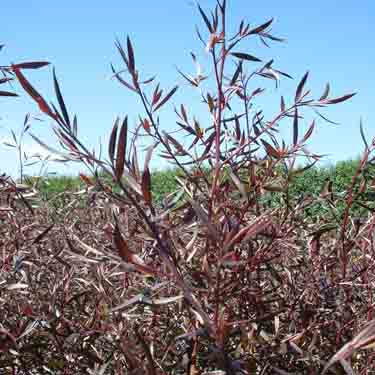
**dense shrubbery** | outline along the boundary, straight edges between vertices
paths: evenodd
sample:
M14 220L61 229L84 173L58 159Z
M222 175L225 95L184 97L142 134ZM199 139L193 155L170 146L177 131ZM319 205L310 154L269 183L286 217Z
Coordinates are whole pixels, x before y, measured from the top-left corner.
M274 61L262 63L259 58L239 50L242 40L257 37L265 43L283 41L270 33L271 20L255 28L242 21L235 35L226 35L227 3L221 0L210 14L198 8L208 35L198 34L212 60L213 81L208 80L198 71L196 76L181 74L202 98L211 120L208 124L199 123L188 104L176 106L177 125L184 138L163 131L159 108L169 105L177 89L165 90L137 70L139 54L128 37L125 47L115 42L125 67L118 70L112 67L114 77L137 96L144 107L137 130L129 131L127 118L116 121L110 134L107 160L100 159L77 136L78 119L69 113L54 72L54 84L59 107L49 104L27 80L25 71L46 66L45 62L32 62L2 67L7 78L15 78L48 118L53 120L62 149L58 153L67 160L80 160L90 171L91 175L80 175L80 184L71 179L72 187L82 184L78 192L60 192L61 203L51 205L51 192L63 186L62 180L40 181L31 192L2 175L0 183L1 206L0 325L0 368L16 374L36 373L147 374L269 374L372 373L375 357L371 347L375 337L373 314L374 256L374 225L371 198L375 190L375 180L371 170L375 139L370 144L366 141L363 155L347 176L345 170L349 164L340 164L335 171L322 172L313 168L319 157L307 150L306 145L314 130L314 121L304 128L301 115L307 109L319 110L345 101L354 95L331 98L329 84L318 99L312 98L307 88L308 73L303 76L291 98L281 98L280 111L268 120L262 112L251 113L251 104L264 90L252 86L254 76L273 81L291 76L278 70ZM151 175L148 164L153 153L158 151L178 169L177 186L172 172ZM292 143L288 144L278 137L277 129L281 121L291 121L293 125ZM151 145L145 155L143 166L139 166L137 145L138 135L148 136ZM296 163L303 157L307 166L301 172ZM165 197L165 193L174 189L175 193ZM199 59L192 53L194 65Z

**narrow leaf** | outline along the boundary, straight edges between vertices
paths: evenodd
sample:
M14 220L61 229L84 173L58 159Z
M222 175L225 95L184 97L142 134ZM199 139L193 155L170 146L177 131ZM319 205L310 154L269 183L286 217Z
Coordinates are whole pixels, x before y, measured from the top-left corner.
M325 121L331 124L335 125L339 125L340 124L329 119L316 110L314 109L313 109L315 113Z
M38 69L48 65L50 65L50 63L49 62L41 61L38 61L34 62L28 62L16 64L13 65L14 68L19 69Z
M5 91L0 91L0 96L9 97L17 97L18 95L16 93Z
M127 143L128 120L128 119L126 115L121 128L119 136L117 149L116 166L116 177L119 181L120 180L124 172L125 159Z
M286 108L285 103L284 97L282 95L281 97L280 104L280 108L281 112L284 112Z
M162 106L174 95L178 88L178 86L175 86L159 103L154 109L153 111L155 112L156 111Z
M115 45L119 52L122 58L125 63L125 64L128 68L129 65L129 62L124 50L122 46L121 45L120 41L117 39L115 43Z
M134 53L133 49L132 44L129 37L127 37L127 47L129 63L129 67L128 67L130 72L133 73L135 70L135 62Z
M150 206L152 205L152 201L151 184L151 176L150 172L148 168L146 168L143 173L142 176L142 191L144 199L147 205Z
M77 117L78 116L74 115L73 122L73 133L75 137L77 137L78 131L78 122Z
M159 84L158 84L155 89L153 95L153 97L151 105L153 106L159 101L163 91L161 90L159 90Z
M186 123L188 123L188 119L186 110L183 104L181 104L181 113L183 118Z
M27 80L24 76L19 69L13 67L12 65L12 70L16 75L18 80L23 88L37 103L41 111L56 120L57 120L57 117L52 111L45 100L42 97L33 87Z
M301 141L301 143L304 143L309 139L313 132L315 126L315 122L314 120L306 132L304 136Z
M116 225L113 235L114 237L114 242L121 258L126 262L131 263L133 262L133 254L130 250L127 243L124 239L120 231L118 226Z
M108 150L109 153L109 157L113 165L115 151L115 147L117 138L117 133L119 122L119 118L117 117L111 133Z
M119 74L120 73L116 73L114 68L112 64L111 67L113 74L114 72L114 77L122 84L129 89L134 92L138 92L137 91L134 86L133 86L124 80Z
M55 92L61 109L61 111L65 121L65 123L70 129L70 120L67 109L65 105L57 79L55 71L55 69L53 69L53 75Z
M356 93L352 93L352 94L345 95L334 99L327 99L323 101L323 103L328 104L335 104L343 102L350 99L351 98L355 95L356 95Z
M5 77L6 78L1 78L0 80L0 84L4 84L5 83L13 80L13 78Z
M295 98L295 102L298 102L300 99L302 95L302 92L308 77L309 73L308 71L307 71L301 80L297 87L296 92Z
M254 34L258 34L262 32L268 28L272 23L273 21L273 17L272 19L261 25L251 30L247 33L249 35Z
M157 272L150 267L144 264L141 258L139 257L130 250L128 245L121 233L117 225L116 226L113 235L115 245L118 251L120 256L125 262L130 263L134 265L136 270L141 273L153 275L157 275Z
M233 76L231 81L230 86L232 86L236 83L239 76L242 71L242 59L237 66L236 70Z
M252 55L246 53L238 52L233 52L230 54L237 58L244 60L257 62L261 62L262 60Z
M189 82L192 86L197 87L198 87L198 83L193 79L192 79L186 75L177 68L178 73Z
M319 101L321 101L327 99L328 96L330 91L330 87L329 83L327 83L324 91L322 95L319 99Z
M267 155L268 155L272 157L279 158L279 154L276 149L267 142L265 140L261 139L261 141L266 150Z
M198 8L201 15L210 33L213 34L214 32L213 28L208 18L198 3Z

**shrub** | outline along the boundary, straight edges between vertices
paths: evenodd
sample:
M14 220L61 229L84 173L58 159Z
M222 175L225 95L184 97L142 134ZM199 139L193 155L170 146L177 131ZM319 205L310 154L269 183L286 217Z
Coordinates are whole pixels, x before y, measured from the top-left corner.
M348 100L353 94L331 98L329 84L318 99L313 99L307 89L308 72L303 76L291 98L281 98L280 111L268 120L261 110L254 115L249 107L264 90L251 86L255 77L277 82L280 76L289 80L289 74L280 71L273 60L263 63L259 58L240 49L242 40L257 38L266 43L283 41L270 33L272 19L254 28L243 20L234 35L227 35L227 3L221 0L209 14L197 6L207 32L198 36L212 60L214 89L199 71L195 77L179 72L191 86L198 88L211 121L205 126L195 120L190 105L176 105L177 126L188 138L188 143L162 130L159 109L169 104L178 87L166 90L138 71L138 53L129 37L125 47L117 40L116 45L125 66L119 70L112 68L115 79L138 97L144 107L138 127L130 133L127 118L115 122L110 137L107 160L100 160L77 136L77 118L70 116L54 73L54 82L59 108L48 104L24 76L24 69L40 65L11 65L10 70L44 113L53 120L66 159L81 160L95 177L81 176L87 186L92 205L89 209L75 207L51 224L42 213L35 217L24 214L16 223L9 218L7 229L7 255L2 269L3 367L51 371L171 374L187 373L270 374L338 372L342 366L347 373L366 372L372 365L375 356L356 351L373 342L374 334L372 285L374 281L372 236L374 217L368 209L360 221L351 216L353 204L363 204L362 194L373 190L373 182L364 175L375 145L366 143L365 151L343 196L335 195L328 180L319 196L292 197L291 183L301 171L296 167L297 157L307 159L305 170L313 167L319 156L307 150L306 144L314 131L314 121L302 132L302 113L311 108L316 110ZM149 163L155 148L179 170L178 191L159 207L154 204ZM137 141L139 135L148 135L151 145L145 155L144 166L139 167ZM314 219L304 214L313 204L321 204L332 213L328 218ZM277 130L281 121L292 121L292 144L279 139ZM276 208L269 205L270 193L283 203ZM30 225L39 228L36 236L28 236ZM100 173L112 176L111 184ZM193 62L197 65L198 57L192 53Z

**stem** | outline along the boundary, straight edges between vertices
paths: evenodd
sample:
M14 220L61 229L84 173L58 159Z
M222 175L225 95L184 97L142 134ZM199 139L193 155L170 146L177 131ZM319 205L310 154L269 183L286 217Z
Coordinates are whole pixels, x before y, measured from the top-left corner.
M199 191L203 193L203 191L198 182L191 177L191 176L184 166L180 163L175 155L171 152L169 152L169 147L164 140L158 129L153 117L152 113L147 104L145 97L140 88L139 87L138 92L149 119L154 130L158 140L164 147L169 153L169 154L173 159L176 164L183 172L186 175L187 179L197 187Z

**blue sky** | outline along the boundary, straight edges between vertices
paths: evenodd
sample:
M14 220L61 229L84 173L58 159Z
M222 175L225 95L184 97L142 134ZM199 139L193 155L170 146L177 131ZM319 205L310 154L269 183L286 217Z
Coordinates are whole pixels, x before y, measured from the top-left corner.
M182 102L191 103L191 110L201 119L205 118L199 100L199 93L188 87L175 70L177 64L183 71L194 72L189 53L195 51L205 72L211 72L208 59L194 32L195 23L204 29L194 2L189 0L133 1L58 1L32 0L25 2L3 2L2 8L1 42L7 45L0 55L1 64L34 60L49 60L55 67L69 111L78 115L80 132L87 145L96 146L101 139L106 150L107 137L116 117L128 114L132 125L135 123L140 107L136 98L110 78L110 62L119 68L123 67L114 45L117 36L122 42L129 33L134 44L137 64L147 77L157 73L163 87L170 88L177 82L182 86L172 102L178 105ZM263 103L271 116L278 108L280 94L292 100L295 87L306 70L311 71L308 86L317 98L321 94L327 81L331 83L333 97L355 91L359 93L351 101L327 108L324 112L328 117L342 125L336 126L317 120L317 131L310 145L315 152L331 154L326 160L331 162L357 156L363 148L358 128L361 115L368 137L375 135L374 87L375 79L373 74L375 54L374 44L375 2L369 0L353 1L317 0L313 2L272 0L262 1L228 0L229 24L236 25L243 18L255 26L274 16L273 34L288 39L286 44L271 44L271 49L264 48L257 39L243 44L242 50L266 60L274 58L276 67L291 74L296 79L292 82L282 81L278 90L268 81L261 82L268 92ZM3 141L8 139L9 129L19 129L25 113L39 114L35 105L15 84L15 89L22 97L14 99L0 99L0 136ZM34 86L48 99L54 99L51 67L34 72L26 72ZM14 174L17 169L14 152L0 147L0 170ZM42 122L34 121L33 132L52 145L55 140L48 121ZM172 103L160 112L162 126L166 131L175 128ZM66 173L76 170L60 166L51 166L50 170ZM199 3L206 10L216 2L209 0L203 0ZM25 147L32 151L39 149L27 138ZM310 113L306 118L306 127L313 117ZM282 133L289 139L287 127Z

